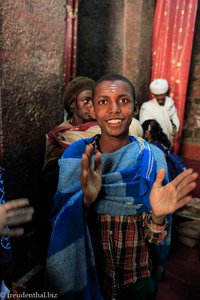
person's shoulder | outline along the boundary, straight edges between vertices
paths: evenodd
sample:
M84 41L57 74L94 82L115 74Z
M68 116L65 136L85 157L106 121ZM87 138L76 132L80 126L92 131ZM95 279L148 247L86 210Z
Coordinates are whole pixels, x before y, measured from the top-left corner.
M138 149L138 153L142 152L144 149L148 149L146 150L151 151L150 145L144 138L137 136L138 137L134 136L131 136L130 138L132 142L133 144L134 142L135 147L139 148Z
M56 137L59 132L64 132L62 131L67 130L73 126L71 125L66 121L65 121L60 124L51 129L47 132L46 137L47 141L48 139L52 139L55 135Z
M141 125L139 121L140 120L135 119L137 118L132 118L132 121L129 127L129 135L142 137L143 135L143 130Z
M174 105L174 101L171 97L167 96L166 97L166 101L165 101L167 105L171 105L169 106Z
M165 178L168 182L169 177L168 176L168 169L165 155L163 151L156 146L151 144L150 143L150 148L153 154L154 158L156 162L157 167L157 171L158 171L162 168L165 169Z
M62 128L65 127L67 129L72 127L72 125L67 121L65 121L61 123L60 124L55 126L55 127L50 130L51 131L57 131Z
M144 139L139 137L136 137L135 140L137 144L138 148L138 153L139 153L145 149L149 151L150 154L151 152L154 159L156 162L157 168L157 172L160 168L164 168L166 170L167 168L165 156L162 150L161 150L157 147L156 146L149 143Z
M92 143L93 139L94 138L88 138L86 139L81 139L73 143L68 147L67 148L64 152L62 156L62 158L81 158L83 153L84 153L86 145Z
M157 145L149 144L151 151L157 156L163 157L164 155L163 151L156 146Z
M145 109L153 105L155 101L153 100L155 99L151 99L149 100L148 100L142 103L144 104L141 105L141 109Z
M140 124L139 120L137 120L137 119L133 117L132 120L131 124L141 125Z

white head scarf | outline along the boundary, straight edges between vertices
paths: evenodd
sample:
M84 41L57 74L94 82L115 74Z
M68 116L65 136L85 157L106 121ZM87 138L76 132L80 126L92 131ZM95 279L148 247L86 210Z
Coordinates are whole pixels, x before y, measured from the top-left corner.
M168 91L169 85L168 87L168 83L166 79L154 79L156 80L152 81L149 87L151 92L153 93L151 94L158 95L164 94Z

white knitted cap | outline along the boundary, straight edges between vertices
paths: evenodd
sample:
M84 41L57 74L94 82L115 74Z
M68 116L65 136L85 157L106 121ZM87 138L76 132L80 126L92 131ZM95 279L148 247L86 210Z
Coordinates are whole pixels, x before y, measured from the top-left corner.
M149 87L151 92L153 93L151 94L158 95L164 94L168 91L169 85L168 87L168 83L166 79L154 79L156 80L152 81Z

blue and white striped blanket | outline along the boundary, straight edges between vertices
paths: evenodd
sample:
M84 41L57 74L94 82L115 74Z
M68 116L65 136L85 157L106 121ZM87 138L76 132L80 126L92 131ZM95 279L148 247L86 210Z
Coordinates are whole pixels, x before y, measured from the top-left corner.
M54 292L59 294L59 299L76 300L95 300L102 299L98 283L92 246L84 212L84 209L82 200L83 196L80 182L81 162L82 153L84 153L86 144L93 142L93 138L81 140L71 145L64 153L59 162L60 170L58 188L55 198L55 208L53 222L53 230L51 238L46 266L46 278L48 285ZM113 153L102 154L102 181L101 196L95 205L94 210L100 213L105 213L113 215L132 215L151 210L149 199L149 195L152 185L155 180L157 171L161 168L165 169L167 174L167 166L162 152L154 146L151 146L143 140L130 137L131 143Z

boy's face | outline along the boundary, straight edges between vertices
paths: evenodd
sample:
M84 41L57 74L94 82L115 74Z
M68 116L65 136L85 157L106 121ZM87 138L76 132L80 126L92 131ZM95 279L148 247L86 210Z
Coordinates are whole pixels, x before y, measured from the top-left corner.
M134 105L132 93L130 88L126 82L119 80L114 81L104 81L98 84L94 92L93 102L93 106L91 108L91 113L92 117L96 119L98 123L101 128L102 135L112 136L115 137L124 135L128 135L129 127L132 120Z

